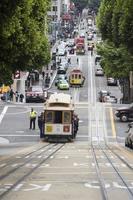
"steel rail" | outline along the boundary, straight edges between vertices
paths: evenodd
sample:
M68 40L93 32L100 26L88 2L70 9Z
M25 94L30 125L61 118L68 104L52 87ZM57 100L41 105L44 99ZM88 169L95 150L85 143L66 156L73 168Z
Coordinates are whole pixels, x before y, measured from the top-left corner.
M129 169L133 170L133 168L128 162L115 152L113 151L115 150L111 149L106 143L106 146L111 152L112 153L124 163Z
M108 156L106 152L101 148L102 151L109 162L119 177L123 183L126 187L128 191L132 198L133 198L133 192L129 187L126 181L127 180L124 180L123 176L122 176L114 165L111 160Z
M97 175L99 183L100 183L100 187L103 199L104 200L108 200L108 197L107 192L105 188L104 179L102 177L99 166L95 151L93 145L90 147L92 147L92 151L95 164L96 170Z
M7 172L4 172L6 173L0 176L0 180L2 180L7 177L11 174L15 172L17 170L24 166L26 164L34 158L29 158L31 159L28 159L23 163L17 167L12 169ZM37 150L32 153L33 155L37 152L41 150L40 149L38 150ZM44 145L43 150L46 146L47 147L51 146L50 144L45 146ZM47 149L43 152L45 152L50 149L51 149L51 147ZM42 152L38 154L38 156L42 154ZM52 146L53 146L57 145L55 144L53 145ZM6 165L5 167L7 167ZM42 148L41 147L41 149L42 149Z
M26 178L29 176L46 161L53 155L61 149L65 144L61 144L63 145L58 145L59 147L55 150L53 151L55 152L50 153L47 157L40 162L37 164L39 165L37 165L24 175L18 180L9 188L7 190L0 194L0 199L2 199L13 189Z
M4 161L5 163L7 159L7 163L6 164L10 165L10 164L15 162L16 159L18 162L18 158L15 158L15 156L18 156L18 154L16 154L10 157L10 161L9 158L2 160L1 164L1 166ZM44 146L37 149L35 150L37 151L32 151L25 154L22 154L21 160L22 159L25 157L29 156L38 151L44 148L45 147L49 146L51 144L46 144L48 145L44 145ZM8 165L3 165L5 166L0 167L0 169L2 169L6 167ZM14 161L13 159L14 158Z

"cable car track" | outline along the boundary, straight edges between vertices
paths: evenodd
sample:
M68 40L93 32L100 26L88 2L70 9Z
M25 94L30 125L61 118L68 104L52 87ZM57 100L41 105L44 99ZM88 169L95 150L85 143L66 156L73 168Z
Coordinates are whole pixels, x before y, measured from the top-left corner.
M18 154L16 154L8 158L2 160L0 168L1 169L5 168L6 166L12 164L10 163L14 163L16 159L18 162L18 158L16 158L17 155L18 157ZM42 147L42 146L39 148L33 151L32 149L31 152L29 152L21 156L21 160L22 159L33 154L34 153L44 148L45 147L49 146L51 144L48 144L46 145ZM2 166L2 162L5 162L3 163L7 162L5 167L5 165ZM14 160L11 158L14 158L15 157L15 159Z
M133 192L131 188L129 187L126 176L124 178L123 172L119 171L119 169L115 166L114 162L110 156L110 154L113 154L115 157L117 163L117 159L126 165L132 174L133 167L124 159L110 148L106 139L107 129L106 125L104 122L105 119L104 109L101 113L101 109L99 110L98 111L99 107L95 104L94 106L95 110L95 113L92 108L90 109L92 109L89 116L90 116L90 122L89 122L91 127L88 129L91 131L90 134L91 138L90 136L91 141L90 141L92 152L93 159L95 164L95 168L98 180L100 187L101 193L103 200L108 200L109 198L109 190L108 192L105 186L106 175L105 177L104 177L101 170L102 169L99 164L100 164L97 154L99 155L99 153L104 155L104 158L107 159L103 161L103 164L107 162L105 161L108 160L108 162L113 170L114 177L116 177L121 182L123 186L126 190L126 194L132 199L133 199ZM102 113L102 129L99 129L99 128L101 124L99 124L101 118L100 117L100 116ZM97 138L96 142L92 140L95 138ZM92 113L94 113L94 116L92 116ZM93 117L95 118L93 121ZM95 126L95 130L94 128ZM103 130L103 134L102 132Z
M34 157L32 157L28 159L22 163L22 164L17 167L12 169L7 172L4 173L6 174L0 175L0 180L4 179L5 178L10 175L10 174L14 172L28 163L29 163L30 160L31 162ZM46 146L39 149L35 151L28 154L29 155L33 154L33 155L38 152L42 149L46 147L49 147L50 146L50 148L46 149L44 152L46 152L50 149L51 149L51 145L47 145ZM37 156L39 156L43 153L41 151ZM10 165L6 165L5 168L9 166ZM57 144L53 145L54 146Z
M33 168L28 170L28 169L23 171L22 167L27 163L29 162L29 160L25 162L22 166L17 167L15 170L11 171L6 175L6 174L1 178L1 182L3 178L4 181L4 179L9 177L9 175L13 175L14 179L16 178L15 177L14 172L18 170L22 169L22 172L20 174L20 178L18 175L18 178L16 173L17 181L16 179L15 181L6 191L0 192L0 199L4 198L8 193L14 189L14 188L28 177L43 164L52 156L57 153L60 149L64 147L65 143L63 144L57 144L51 145L53 146L45 150L48 152L48 155L44 155L46 156L40 160L42 161L38 161L37 159L38 164L34 166L33 167ZM35 157L33 158L31 158L30 161L35 161ZM41 152L41 154L43 153L45 152ZM54 148L55 146L55 150ZM1 183L2 185L2 182Z

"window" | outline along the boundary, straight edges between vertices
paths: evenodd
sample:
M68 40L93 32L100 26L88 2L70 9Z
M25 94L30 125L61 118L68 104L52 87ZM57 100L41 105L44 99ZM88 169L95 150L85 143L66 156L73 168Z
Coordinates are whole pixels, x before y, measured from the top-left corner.
M54 123L58 123L62 124L62 111L55 111L54 116Z
M69 111L64 111L63 114L63 123L68 124L70 124L71 120L71 112Z
M57 11L57 6L53 6L53 11Z
M53 123L53 112L51 111L46 111L45 115L46 123Z

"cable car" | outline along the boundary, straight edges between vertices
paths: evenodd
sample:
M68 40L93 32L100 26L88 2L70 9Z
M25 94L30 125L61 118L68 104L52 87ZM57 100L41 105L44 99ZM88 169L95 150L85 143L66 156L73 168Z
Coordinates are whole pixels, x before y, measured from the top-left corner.
M67 141L72 141L76 136L78 129L78 118L76 114L75 116L74 109L74 104L73 104L71 96L68 94L59 93L55 93L50 96L45 103L44 112L44 139L48 140L54 138L59 139L61 138L69 140Z
M84 83L85 79L85 78L81 70L77 69L75 69L70 72L69 81L70 86L77 86L82 87Z

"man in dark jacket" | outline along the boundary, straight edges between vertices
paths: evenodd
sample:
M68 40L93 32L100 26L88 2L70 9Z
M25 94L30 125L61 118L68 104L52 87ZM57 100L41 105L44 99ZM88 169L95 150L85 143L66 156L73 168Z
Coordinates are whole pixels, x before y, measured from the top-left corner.
M44 114L42 111L41 113L38 117L38 125L40 132L40 139L44 138Z

